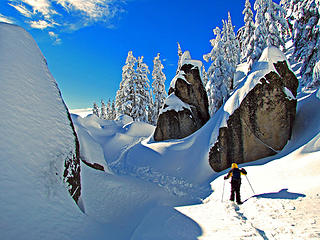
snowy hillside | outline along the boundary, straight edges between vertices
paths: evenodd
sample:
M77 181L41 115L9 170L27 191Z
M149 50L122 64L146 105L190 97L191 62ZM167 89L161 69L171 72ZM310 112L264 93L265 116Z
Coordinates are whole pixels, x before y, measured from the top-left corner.
M249 75L241 81L230 99L204 127L187 138L160 142L154 142L152 138L154 127L143 122L133 122L131 118L123 116L116 121L102 120L92 115L83 118L74 114L72 119L80 144L80 155L87 163L103 166L104 171L94 169L81 162L81 210L72 199L60 178L63 165L64 155L74 149L74 137L59 90L47 67L45 60L31 36L19 27L0 23L0 80L1 84L0 97L1 128L0 133L0 227L1 239L90 239L131 240L240 239L320 239L320 110L320 90L311 94L301 94L298 100L297 115L292 138L283 150L275 156L240 166L246 169L255 194L244 177L242 187L243 205L238 206L228 202L230 185L222 176L227 172L214 173L208 164L208 148L215 140L218 127L223 125L231 113L255 84L259 84L259 78L272 69L272 62L286 57L273 49L268 49Z

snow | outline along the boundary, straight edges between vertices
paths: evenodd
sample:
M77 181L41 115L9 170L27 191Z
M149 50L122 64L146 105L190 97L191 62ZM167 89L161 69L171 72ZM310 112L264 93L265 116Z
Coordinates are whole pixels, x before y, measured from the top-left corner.
M82 213L69 194L62 181L64 161L75 151L75 139L67 114L67 109L62 100L55 81L49 71L45 59L30 35L18 26L0 23L0 73L1 90L0 88L1 115L0 122L1 127L0 132L0 225L1 239L74 239L80 235L84 239L91 239L91 235L98 236L102 231L101 226L96 224Z
M172 239L176 240L195 239L203 240L214 239L320 239L320 163L320 90L298 98L297 114L291 140L279 154L242 165L248 172L247 176L255 192L251 188L246 178L242 180L242 199L245 203L239 206L228 201L230 184L222 179L228 170L215 174L208 164L208 150L218 130L250 91L267 72L275 71L272 62L285 60L284 55L271 48L264 53L247 77L242 80L230 98L205 126L190 136L183 139L154 142L152 138L154 126L141 122L133 122L131 117L122 114L116 121L98 119L94 114L83 117L73 114L72 118L81 145L80 154L86 161L104 166L104 171L95 170L81 162L82 212L72 199L59 178L63 165L60 149L69 151L74 148L73 135L66 114L66 109L56 84L48 69L44 58L30 35L18 27L0 23L0 79L1 83L0 98L1 129L0 134L0 225L1 239L82 239L149 240ZM173 106L177 104L175 97L171 96ZM289 98L291 93L284 89Z
M202 73L201 69L203 64L202 63L201 61L191 59L191 56L189 51L186 51L182 54L181 59L181 66L190 64L191 65L193 66L192 69L196 68L200 71L199 72L202 80ZM181 79L185 81L187 84L191 84L186 80L185 76L185 72L183 70L179 70L179 71L176 75L172 80L169 88L171 88L175 89L175 86L177 79Z
M291 100L295 100L296 98L288 88L284 87L283 90L285 94L286 94L288 99Z
M177 74L172 80L170 84L169 90L171 88L175 89L175 86L177 79L181 79L184 80L187 84L191 84L186 80L185 76L185 72L183 70L179 70L179 72Z
M228 202L230 187L229 182L225 182L224 195L224 201L221 202L224 181L223 176L224 172L211 183L214 193L205 200L203 204L176 208L180 212L197 222L203 231L202 235L199 239L272 239L319 239L320 221L319 211L320 195L320 166L319 162L320 156L320 128L319 124L320 112L314 110L320 107L320 101L316 98L314 93L298 103L298 110L292 138L283 151L275 156L259 160L239 167L244 167L248 172L248 177L256 194L253 193L247 180L242 179L242 199L246 202L242 205L238 206ZM230 226L235 230L230 232Z
M81 116L81 117L85 117L91 114L92 114L92 108L85 108L83 109L70 109L69 111L71 114L75 114Z
M167 105L167 107L163 108L160 110L160 114L161 114L168 111L173 110L177 112L182 111L185 109L188 109L191 113L191 110L190 105L185 103L181 100L173 93L171 93L166 99L164 105L164 106Z

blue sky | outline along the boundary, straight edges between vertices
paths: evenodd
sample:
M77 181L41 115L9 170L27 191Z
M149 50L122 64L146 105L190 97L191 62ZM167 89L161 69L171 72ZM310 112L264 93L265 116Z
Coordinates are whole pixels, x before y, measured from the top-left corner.
M143 56L151 72L153 67L153 59L159 51L164 67L164 72L167 77L166 84L167 88L174 76L177 64L177 41L181 44L182 50L189 50L193 59L202 59L202 55L208 53L211 49L209 41L214 37L212 30L217 26L222 28L222 19L226 19L230 10L233 23L237 29L243 25L243 11L245 0L143 0L1 0L0 9L0 20L14 23L23 27L32 34L46 58L51 72L58 83L64 99L70 109L92 107L94 101L98 102L102 99L106 100L114 98L120 82L122 70L128 51L132 50L135 57Z

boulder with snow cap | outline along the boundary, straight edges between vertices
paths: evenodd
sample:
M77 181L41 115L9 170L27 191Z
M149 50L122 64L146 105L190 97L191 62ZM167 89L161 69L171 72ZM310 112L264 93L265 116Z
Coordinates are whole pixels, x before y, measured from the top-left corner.
M221 171L229 167L232 162L242 163L254 161L258 159L273 155L282 150L290 138L295 117L297 104L296 97L298 85L298 81L295 75L290 69L284 56L281 51L274 47L271 47L264 50L263 54L259 61L254 65L252 70L244 81L222 107L220 111L227 115L226 122L220 126L218 135L213 139L213 143L209 155L209 162L214 171ZM229 106L233 105L233 109L230 110Z
M1 84L0 95L0 126L0 150L1 154L0 161L1 165L0 174L6 181L6 188L0 184L1 189L11 189L5 192L0 190L0 196L10 196L17 186L24 191L20 198L10 199L10 203L17 209L22 206L24 208L34 208L26 203L30 196L36 199L41 197L49 199L59 193L68 191L77 203L81 194L80 167L80 150L78 138L70 115L61 95L60 91L48 68L46 61L31 35L18 26L0 23L0 46L1 50L0 63L0 80Z
M188 51L186 51L182 56L181 67L177 74L173 79L170 86L168 94L169 95L165 102L164 106L160 113L154 135L154 139L157 141L161 141L169 139L180 139L189 136L203 126L210 118L208 111L208 100L206 92L202 82L200 71L202 65L201 61L192 60Z

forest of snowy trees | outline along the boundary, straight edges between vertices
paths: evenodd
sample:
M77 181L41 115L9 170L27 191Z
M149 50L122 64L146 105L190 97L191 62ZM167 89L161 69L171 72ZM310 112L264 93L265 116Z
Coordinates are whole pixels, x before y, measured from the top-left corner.
M244 25L235 33L230 13L227 20L222 20L222 29L217 26L213 31L215 38L210 41L212 49L209 53L203 55L203 59L209 64L208 70L202 69L203 82L206 88L209 101L209 111L212 116L228 98L238 83L233 80L238 64L247 64L248 71L260 57L265 47L274 46L286 53L287 43L292 42L293 52L288 60L298 68L296 72L300 81L300 86L303 91L320 87L320 47L319 29L320 25L319 0L281 0L280 5L270 0L256 0L252 8L250 1L246 0L242 13L244 17ZM151 87L149 79L150 70L143 61L143 57L134 57L132 51L129 51L125 64L122 69L122 80L116 95L116 100L108 101L107 105L101 100L101 108L94 102L93 113L103 119L113 119L123 114L129 115L136 121L143 121L155 125L161 108L166 97L165 82L166 78L159 54L153 60L152 82ZM177 72L181 64L180 59L183 53L178 42L178 61Z
M153 61L154 64L152 74L152 78L153 82L150 88L149 77L150 71L148 66L143 61L143 56L135 58L132 51L129 51L125 64L122 69L122 80L118 89L115 100L108 102L106 107L102 99L101 102L101 110L95 102L93 108L93 114L103 119L112 120L124 114L133 118L133 120L147 122L155 125L157 120L158 115L166 97L165 83L166 77L163 71L163 66L160 59L160 55L159 52Z

